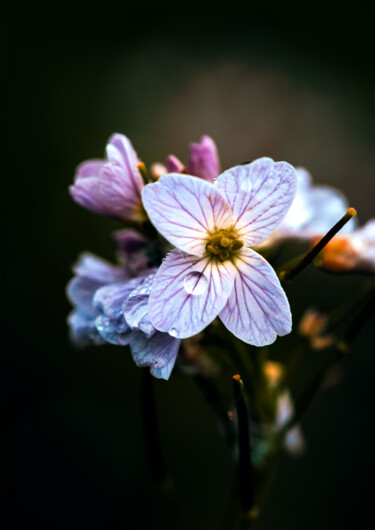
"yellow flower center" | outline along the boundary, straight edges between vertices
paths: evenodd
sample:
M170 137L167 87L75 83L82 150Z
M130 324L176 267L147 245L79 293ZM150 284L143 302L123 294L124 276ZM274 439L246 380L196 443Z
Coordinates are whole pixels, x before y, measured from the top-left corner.
M224 229L214 233L207 239L206 249L208 253L222 262L232 258L232 256L236 254L238 250L243 247L243 242L239 238L238 233L232 228L228 229Z

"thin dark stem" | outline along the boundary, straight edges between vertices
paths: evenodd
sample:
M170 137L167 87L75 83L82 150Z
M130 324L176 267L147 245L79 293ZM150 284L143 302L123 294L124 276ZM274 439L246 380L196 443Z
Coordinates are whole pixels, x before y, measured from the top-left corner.
M243 382L238 374L233 377L233 388L238 420L238 433L239 455L239 476L240 500L242 508L245 513L249 513L253 507L255 498L254 483L254 476L251 463L250 448L250 426L248 409L243 394Z
M222 425L225 432L226 440L230 448L232 448L235 442L236 437L233 422L229 417L227 408L226 408L221 395L214 383L209 379L202 375L198 374L194 376L194 380L209 404L217 415Z
M356 210L353 208L349 208L346 213L327 233L295 266L288 270L284 270L280 273L279 277L282 282L285 283L290 281L298 274L310 264L327 244L348 221L352 219L356 214Z
M152 475L159 486L164 487L169 483L167 471L165 464L160 438L157 420L157 416L156 407L153 384L153 377L150 373L148 368L142 369L141 390L141 404L143 423L145 445L149 460Z

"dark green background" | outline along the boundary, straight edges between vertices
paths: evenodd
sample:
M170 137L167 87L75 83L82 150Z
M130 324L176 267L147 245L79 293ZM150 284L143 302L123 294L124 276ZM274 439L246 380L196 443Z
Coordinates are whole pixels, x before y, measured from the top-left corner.
M77 207L67 193L76 165L85 159L102 156L107 138L114 132L126 133L147 165L173 152L185 160L188 143L209 133L217 142L224 168L265 155L309 168L317 182L337 186L347 194L362 223L374 215L374 81L372 27L373 13L302 6L295 11L284 6L257 8L249 4L247 12L235 4L205 12L202 4L136 6L107 4L100 7L61 4L47 7L19 4L5 10L3 19L2 74L3 292L3 510L4 528L13 529L36 526L41 529L184 528L179 518L153 490L143 446L138 395L140 375L127 350L107 346L78 352L69 345L66 318L70 307L63 293L77 255L85 249L113 260L114 255L109 233L118 225ZM307 454L298 460L284 455L259 529L313 530L366 529L374 525L373 486L375 466L373 321L368 321L351 354L343 361L343 382L322 394L301 425L307 440ZM183 504L182 511L193 523L192 528L218 529L233 476L233 460L218 432L213 414L192 382L173 375L168 383L156 381L157 403L167 461ZM329 277L309 269L289 289L295 323L306 306L315 305L323 310L332 309L360 287L362 279ZM318 352L306 359L298 377L300 387L324 357ZM280 356L289 344L289 337L278 341L275 352Z

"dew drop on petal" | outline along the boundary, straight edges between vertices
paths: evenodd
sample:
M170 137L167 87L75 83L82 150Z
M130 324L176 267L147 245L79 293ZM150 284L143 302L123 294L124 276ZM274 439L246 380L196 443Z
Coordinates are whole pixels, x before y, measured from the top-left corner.
M176 337L177 335L177 330L175 328L171 328L169 331L169 335L173 337Z
M194 295L199 295L203 293L207 290L208 286L208 280L205 275L196 271L188 273L184 279L184 287L187 293Z

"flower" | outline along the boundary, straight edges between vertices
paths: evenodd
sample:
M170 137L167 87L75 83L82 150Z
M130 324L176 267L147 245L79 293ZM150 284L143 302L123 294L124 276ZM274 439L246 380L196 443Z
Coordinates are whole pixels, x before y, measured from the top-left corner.
M72 341L81 348L92 344L109 343L122 346L129 345L132 356L138 366L150 367L151 374L158 378L168 379L174 366L181 341L172 337L168 334L157 331L151 323L148 314L148 298L156 269L143 270L138 277L130 278L125 265L132 265L131 253L126 261L122 258L122 266L116 267L93 255L87 253L82 255L74 268L75 276L67 285L67 295L74 307L68 318ZM114 235L123 243L130 231L120 231Z
M259 244L275 230L293 201L296 185L295 169L287 162L275 162L269 158L261 158L247 165L237 166L226 171L217 178L214 184L187 175L169 174L162 176L158 182L146 186L142 193L143 203L151 221L157 229L175 248L169 253L156 273L150 296L149 309L150 319L155 328L178 338L190 337L201 331L218 315L227 328L237 337L250 344L260 346L273 343L278 335L285 335L291 331L291 315L288 300L273 269L263 258L249 247Z
M310 240L315 237L323 235L345 214L349 206L345 197L339 190L326 186L317 186L312 184L312 178L309 172L304 168L300 167L296 168L297 176L297 185L296 194L291 206L278 228L258 248L268 247L277 243L284 239ZM353 231L354 224L350 223L341 229L342 233Z
M186 166L186 173L199 177L210 182L212 182L220 173L220 163L216 145L212 138L206 135L204 135L199 143L193 143L190 145L188 162ZM166 168L169 173L180 173L185 172L185 167L179 159L173 155L169 155L166 160Z
M122 220L144 220L144 213L141 206L141 192L144 185L138 166L140 162L130 141L126 136L119 134L113 134L109 140L106 149L107 160L89 160L78 166L73 184L69 189L71 196L78 204L97 213Z
M367 222L364 226L350 233L335 236L323 249L314 263L321 268L333 272L350 272L355 271L371 273L375 273L375 218Z

